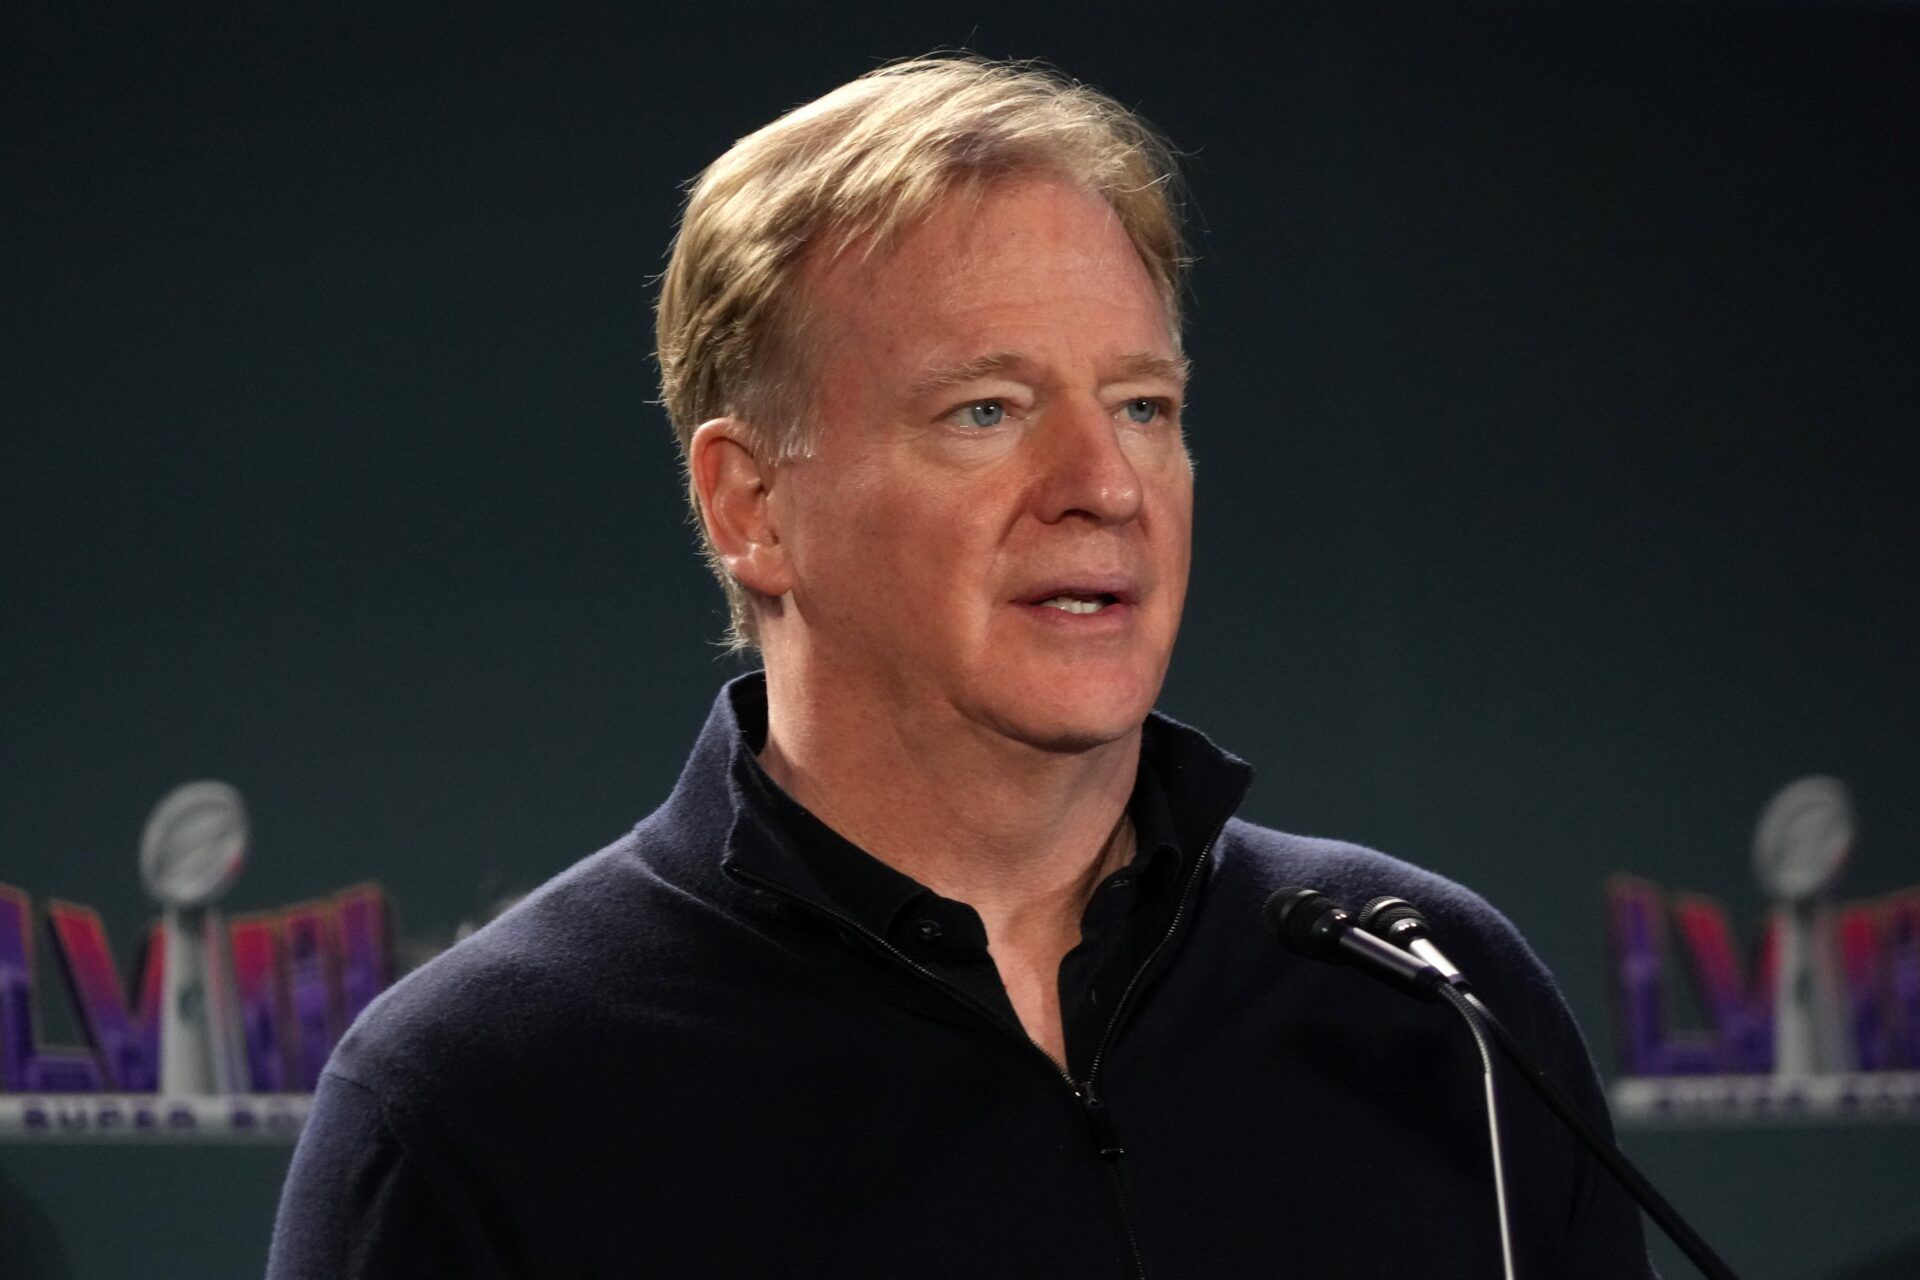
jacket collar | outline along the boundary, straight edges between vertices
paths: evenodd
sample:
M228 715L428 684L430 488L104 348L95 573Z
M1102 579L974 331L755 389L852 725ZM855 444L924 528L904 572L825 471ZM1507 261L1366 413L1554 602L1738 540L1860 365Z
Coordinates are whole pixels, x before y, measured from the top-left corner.
M722 868L773 882L789 892L819 903L833 896L795 848L793 828L784 820L769 821L763 786L771 786L756 760L766 735L765 675L756 671L729 682L718 695L673 793L659 816L675 827L691 824L725 838ZM1172 835L1184 866L1201 856L1242 801L1254 775L1251 765L1214 745L1202 732L1155 712L1145 722L1142 747L1142 770L1151 770L1165 803ZM800 806L782 796L797 811Z

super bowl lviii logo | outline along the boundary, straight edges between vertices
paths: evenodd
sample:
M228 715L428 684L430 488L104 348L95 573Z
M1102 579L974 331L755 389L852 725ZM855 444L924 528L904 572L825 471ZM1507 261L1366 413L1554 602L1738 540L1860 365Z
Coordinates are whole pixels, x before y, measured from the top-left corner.
M101 916L89 906L54 900L45 909L46 931L86 1044L62 1049L41 1044L35 1006L36 913L27 894L0 883L0 1138L290 1138L298 1131L321 1068L342 1030L391 980L389 913L379 888L368 884L284 909L226 918L216 906L239 877L248 847L248 821L240 794L224 783L204 780L181 787L160 801L144 829L139 852L140 877L161 913L136 946L137 960L123 984Z
M1845 785L1832 777L1812 776L1787 785L1766 807L1754 832L1753 869L1772 906L1750 949L1739 946L1722 903L1700 893L1669 893L1642 878L1616 877L1607 888L1616 1029L1623 1073L1611 1090L1616 1112L1628 1119L1695 1121L1920 1118L1920 886L1869 901L1839 902L1832 889L1855 844L1854 806ZM1698 1015L1683 1027L1674 1007L1683 1001L1697 1005Z

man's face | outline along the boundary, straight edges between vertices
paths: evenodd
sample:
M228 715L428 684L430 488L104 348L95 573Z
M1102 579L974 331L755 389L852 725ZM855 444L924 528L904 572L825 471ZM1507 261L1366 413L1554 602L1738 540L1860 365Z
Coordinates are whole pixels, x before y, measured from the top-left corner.
M1109 207L1095 195L1055 181L1025 180L990 186L975 200L950 199L887 253L864 257L859 246L809 273L811 329L826 339L815 374L816 450L782 467L771 510L792 571L788 608L816 671L878 718L961 723L1051 750L1084 749L1136 731L1159 692L1178 626L1189 569L1192 475L1179 424L1184 371L1158 292Z

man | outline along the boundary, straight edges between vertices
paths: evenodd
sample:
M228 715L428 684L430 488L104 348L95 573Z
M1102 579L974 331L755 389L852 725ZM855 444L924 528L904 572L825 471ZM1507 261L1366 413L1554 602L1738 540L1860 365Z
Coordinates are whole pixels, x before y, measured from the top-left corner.
M1260 904L1276 886L1307 882L1348 901L1391 892L1419 901L1496 1010L1603 1123L1605 1114L1579 1035L1546 974L1504 920L1459 887L1367 850L1264 831L1231 818L1250 771L1194 731L1151 714L1178 628L1188 569L1193 476L1181 429L1180 249L1168 152L1110 99L1025 67L931 59L864 76L741 141L705 173L690 199L660 295L659 359L697 516L741 642L759 648L765 671L727 686L668 802L635 830L393 990L345 1037L323 1081L284 1195L273 1276L1352 1276L1496 1276L1501 1253L1474 1049L1450 1012L1284 951L1259 928ZM1647 1275L1637 1218L1542 1109L1508 1088L1506 1166L1521 1273L1561 1278Z

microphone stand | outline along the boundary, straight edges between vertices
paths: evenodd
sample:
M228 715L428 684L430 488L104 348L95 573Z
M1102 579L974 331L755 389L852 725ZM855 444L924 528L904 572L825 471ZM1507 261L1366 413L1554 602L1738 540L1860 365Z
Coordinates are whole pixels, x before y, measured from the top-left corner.
M1468 1020L1485 1027L1495 1045L1554 1114L1570 1129L1705 1276L1713 1280L1739 1280L1733 1271L1680 1216L1660 1193L1612 1142L1596 1131L1551 1080L1524 1053L1514 1038L1475 993L1450 985L1442 989L1457 1008L1471 1007L1477 1016Z
M1324 893L1301 886L1278 889L1263 904L1262 921L1283 944L1303 956L1333 964L1345 964L1417 997L1445 1001L1459 1013L1471 1031L1482 1062L1483 1084L1504 1275L1505 1280L1515 1280L1515 1274L1492 1058L1481 1019L1484 1009L1468 1003L1468 997L1449 980L1449 974L1423 956L1416 956L1369 931Z
M1541 1099L1709 1280L1739 1280L1731 1270L1612 1142L1595 1130L1541 1069L1528 1059L1515 1039L1473 991L1461 973L1433 944L1426 916L1406 900L1388 895L1373 898L1359 915L1359 927L1402 948L1443 975L1447 983L1446 998L1464 1013L1470 1007L1497 1047Z
M1425 918L1406 901L1391 897L1375 898L1362 913L1359 924L1331 898L1307 887L1289 886L1270 893L1261 910L1262 921L1281 942L1301 955L1328 963L1349 965L1412 994L1445 1000L1469 1023L1483 1062L1503 1249L1509 1280L1513 1274L1488 1037L1499 1048L1533 1090L1709 1280L1739 1280L1733 1271L1703 1241L1616 1146L1596 1132L1544 1073L1527 1058L1517 1042L1427 938Z
M1482 1062L1485 1104L1505 1280L1515 1280L1515 1273L1500 1133L1497 1115L1493 1061L1488 1045L1488 1033L1484 1026L1492 1020L1477 1000L1448 983L1440 983L1433 990L1458 1012L1471 1031Z

